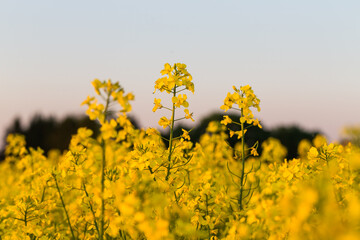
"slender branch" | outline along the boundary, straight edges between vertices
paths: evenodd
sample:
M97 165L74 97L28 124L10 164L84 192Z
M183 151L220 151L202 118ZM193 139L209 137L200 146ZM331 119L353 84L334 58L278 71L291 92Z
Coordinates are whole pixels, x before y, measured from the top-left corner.
M102 139L101 143L102 151L102 155L101 174L101 215L100 234L100 240L103 240L104 238L104 228L105 208L104 192L105 188L105 178L106 158L106 144L104 139ZM106 105L105 104L104 115L104 121L106 121L107 116L107 112L109 107L111 92L110 90L107 94Z
M56 186L62 205L62 206L64 210L67 220L72 236L72 239L74 240L76 239L74 233L73 229L72 228L69 216L65 206L65 204L62 196L61 193L56 177L57 176L53 173L52 175L55 181Z
M245 162L245 144L244 127L244 123L241 123L242 141L241 139L242 151L242 167L241 171L240 188L240 195L239 200L240 210L243 210L243 194L244 180ZM243 116L243 109L241 109L241 116Z
M166 182L167 181L170 175L171 163L172 148L173 140L174 125L175 113L175 103L173 103L172 110L172 114L171 123L170 132L169 147L168 164L167 170L167 174L165 178ZM173 97L176 97L176 85L174 86Z
M92 213L95 227L100 237L100 233L97 222L96 223L96 219L95 212L91 203L89 199L89 206ZM83 183L83 189L87 197L89 198L89 195L86 189L86 186L84 182Z
M233 175L239 178L240 180L241 177L231 171L229 167L229 163L227 161L227 167L229 172Z

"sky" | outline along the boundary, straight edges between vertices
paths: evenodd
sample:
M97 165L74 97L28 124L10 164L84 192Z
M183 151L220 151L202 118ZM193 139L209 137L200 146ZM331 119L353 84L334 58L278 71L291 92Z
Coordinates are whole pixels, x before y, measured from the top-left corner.
M232 1L228 0L141 1L45 0L0 0L0 137L2 142L5 129L19 116L25 125L37 113L47 116L54 116L60 119L70 114L83 114L87 108L79 105L87 96L95 94L90 82L95 79L119 81L126 91L135 94L132 114L139 122L142 127L156 127L160 117L169 114L164 110L152 111L154 98L168 98L164 94L154 93L154 83L159 77L165 63L185 63L193 77L196 94L188 94L189 108L198 122L209 113L218 112L227 93L235 86L251 85L255 93L260 100L261 112L255 114L266 128L274 128L281 125L297 125L305 129L322 131L331 141L339 140L342 126L360 123L360 13L360 1L310 0L297 1L275 0Z

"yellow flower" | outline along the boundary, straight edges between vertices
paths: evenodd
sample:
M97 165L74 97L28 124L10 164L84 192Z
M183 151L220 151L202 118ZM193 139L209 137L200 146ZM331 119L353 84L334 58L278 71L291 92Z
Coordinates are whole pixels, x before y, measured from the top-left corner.
M165 117L161 117L158 123L160 123L158 124L164 128L164 129L171 124L171 120L170 120Z
M260 107L259 106L260 100L258 99L249 85L247 85L243 87L240 87L240 90L233 86L234 93L228 93L225 99L224 98L224 103L220 108L226 112L227 111L232 108L232 107L234 103L238 105L238 108L235 109L239 110L240 109L242 113L241 116L240 121L241 123L245 123L245 122L249 124L254 123L254 126L258 126L259 128L263 128L262 127L257 119L254 119L254 115L250 109L250 107L253 107L260 111ZM223 120L224 124L227 122Z
M159 79L155 81L155 87L154 87L155 89L153 93L155 93L157 88L159 90L162 92L166 89L166 84L167 78L165 77L162 78L159 78Z
M179 108L180 106L184 106L186 109L189 105L187 101L186 102L187 98L187 95L185 94L180 95L182 94L178 95L177 97L172 97L172 101L175 105L175 106Z
M316 158L319 154L316 148L315 147L311 147L308 153L308 158L311 159Z
M235 92L239 92L241 91L234 86L232 86L232 87Z
M228 117L230 116L226 115L222 117L224 118L220 123L226 126L227 125L233 122L232 121L232 120Z
M146 134L150 136L151 135L159 135L158 131L154 128L149 128L146 130Z
M233 135L237 135L238 137L237 138L239 139L243 136L242 131L233 131L229 129L230 138L231 137L233 137ZM247 131L247 129L244 130L244 136Z
M244 92L252 91L250 86L249 85L245 85L247 86L240 87L240 89L243 93Z
M113 119L109 122L108 121L104 122L100 130L101 130L103 138L104 140L108 139L112 137L116 137L116 130L117 122Z
M186 89L187 89L193 93L194 93L194 85L191 81L192 78L190 74L189 79L190 80L186 82L186 80L183 80L184 85L185 83Z
M176 80L173 76L169 76L169 78L167 80L167 89L172 89L174 88L176 84Z
M260 120L256 119L253 121L253 125L255 126L259 126L257 127L262 128L262 126L259 121Z
M183 129L182 130L183 132L182 137L185 139L190 140L189 132Z
M182 94L181 96L181 93L178 97L179 103L179 105L181 105L186 108L189 106L188 102L185 100L187 100L187 96L186 94Z
M130 112L132 108L132 107L129 101L134 99L134 95L132 93L128 93L128 94L124 96L124 90L121 90L117 92L113 92L112 95L115 101L116 100L121 105L123 109L122 108L121 112Z
M100 91L99 90L103 85L103 83L98 79L96 79L91 82L94 88L96 93L99 95L100 95Z
M87 95L87 99L82 102L81 105L81 106L86 104L87 105L91 104L91 102L96 98L88 96Z
M319 148L324 145L327 144L327 139L325 138L326 137L320 134L318 134L318 136L317 134L313 140L313 145L317 148Z
M176 65L178 71L182 71L186 70L186 64L178 63L174 64Z
M185 114L185 118L187 119L191 119L193 122L194 120L192 117L193 113L190 114L188 109L184 109Z
M219 108L225 111L226 113L230 108L232 108L226 105L223 105Z
M251 155L255 156L259 156L258 152L257 152L256 148L252 148L251 151Z
M229 130L230 139L232 137L234 137L232 136L236 133L232 130Z
M126 95L126 99L129 100L134 100L135 98L134 94L133 93L129 93Z
M164 64L164 69L159 72L163 75L167 75L167 77L163 77L158 79L155 83L155 89L154 94L157 89L162 92L165 90L167 93L171 93L174 88L176 87L185 86L185 88L194 93L194 84L190 81L192 81L192 77L188 72L186 69L186 65L185 64L177 63L172 66L168 63Z
M155 105L152 111L154 112L158 109L162 108L161 99L156 99L155 97L154 102Z
M167 63L164 65L164 69L159 72L163 75L167 74L170 75L171 75L171 73L173 69L170 65L171 64Z
M103 104L98 104L96 98L89 106L88 111L87 109L86 114L88 114L90 119L92 120L96 120L94 119L99 118L101 121L101 115L103 114L104 106Z

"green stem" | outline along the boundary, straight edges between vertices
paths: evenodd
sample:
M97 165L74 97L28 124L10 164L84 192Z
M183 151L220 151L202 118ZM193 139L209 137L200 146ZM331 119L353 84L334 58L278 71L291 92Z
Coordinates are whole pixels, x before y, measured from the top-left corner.
M243 124L241 121L242 142L241 140L242 150L242 167L241 171L240 188L240 193L239 200L240 210L243 210L243 189L244 185L243 180L244 182L245 163L245 144L244 127L244 122ZM243 109L241 109L241 118L243 115Z
M83 239L86 239L87 227L87 222L85 225L84 231L84 235Z
M105 186L105 178L106 158L106 144L104 139L102 139L101 143L102 151L102 155L101 174L101 216L100 233L100 237L99 235L100 240L103 240L104 238L104 230L105 206L104 194ZM106 104L104 110L104 121L106 121L108 108L109 107L111 92L110 90L107 94Z
M45 197L46 185L43 189L43 191L41 199L41 203L44 201Z
M89 202L90 209L92 213L94 220L94 224L99 236L100 236L100 233L96 219L95 212L92 205L90 199ZM83 185L84 191L87 197L89 198L89 195L86 189L86 186L84 182L83 181Z
M24 221L26 227L27 225L27 208L24 213Z
M61 193L56 177L55 173L54 175L53 173L53 178L54 178L57 190L63 207L67 220L72 236L72 239L76 239L72 228L69 216L65 206L65 204L62 196Z
M167 174L165 180L167 181L170 175L171 165L172 146L173 142L173 137L175 117L175 103L173 103L172 106L172 114L171 123L170 132L169 147L168 164L167 170ZM175 85L173 93L173 97L176 97L176 85Z

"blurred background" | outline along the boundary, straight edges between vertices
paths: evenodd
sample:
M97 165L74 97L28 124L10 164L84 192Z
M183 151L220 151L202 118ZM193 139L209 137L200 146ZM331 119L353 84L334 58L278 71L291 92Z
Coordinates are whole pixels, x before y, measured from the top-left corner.
M255 115L261 120L266 134L275 134L278 129L300 131L310 138L317 133L322 133L331 141L341 141L341 127L360 123L360 70L359 66L360 60L360 2L355 0L341 1L329 0L305 1L230 1L201 0L167 1L94 1L2 0L0 4L0 150L4 145L7 132L21 132L27 135L27 140L41 136L40 131L51 134L46 140L36 140L35 145L42 141L47 143L61 139L66 139L56 144L66 147L70 134L79 126L94 126L83 117L86 108L79 105L89 95L95 95L90 83L94 78L118 80L126 91L136 95L131 116L138 127L156 127L160 117L168 113L160 111L152 112L154 98L167 98L163 94L153 93L155 80L160 77L160 71L165 63L181 62L187 64L195 85L195 95L189 94L190 111L194 112L195 123L189 127L197 126L221 112L219 108L228 92L235 86L250 84L261 102L261 111ZM69 133L61 138L64 131Z

